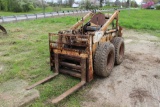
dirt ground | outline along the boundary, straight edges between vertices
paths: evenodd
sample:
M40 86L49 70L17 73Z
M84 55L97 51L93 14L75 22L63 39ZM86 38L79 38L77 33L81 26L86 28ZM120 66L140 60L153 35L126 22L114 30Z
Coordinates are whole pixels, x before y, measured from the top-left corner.
M131 30L124 30L125 45L125 58L122 64L114 67L113 71L109 77L107 78L102 79L98 78L97 80L89 91L85 96L87 100L81 104L84 107L160 107L160 39L147 33L141 33Z
M30 90L27 90L24 88L28 86L28 83L26 81L18 79L13 79L11 80L7 80L9 81L2 83L4 84L0 84L0 107L23 107L28 104L34 101L35 99L39 98L39 94L38 90L34 89Z

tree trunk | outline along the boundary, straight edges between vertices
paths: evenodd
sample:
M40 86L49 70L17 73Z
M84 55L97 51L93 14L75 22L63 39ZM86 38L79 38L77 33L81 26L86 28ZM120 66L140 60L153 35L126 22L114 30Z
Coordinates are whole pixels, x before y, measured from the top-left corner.
M100 0L100 7L102 7L102 4L103 0Z

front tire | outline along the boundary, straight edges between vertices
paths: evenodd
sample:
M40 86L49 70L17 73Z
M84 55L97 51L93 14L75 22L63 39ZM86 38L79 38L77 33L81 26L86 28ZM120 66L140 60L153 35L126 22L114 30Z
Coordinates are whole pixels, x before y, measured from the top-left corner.
M99 76L105 77L109 76L113 68L115 59L115 49L113 44L109 42L107 42L100 44L97 48L96 53L95 51L94 64L94 68L95 74L97 74Z

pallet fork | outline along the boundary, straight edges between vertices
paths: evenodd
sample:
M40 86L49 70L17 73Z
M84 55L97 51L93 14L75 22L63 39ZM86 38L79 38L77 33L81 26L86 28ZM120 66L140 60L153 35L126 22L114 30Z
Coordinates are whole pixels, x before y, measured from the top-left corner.
M81 79L81 82L80 82L73 87L62 94L56 98L51 101L54 104L58 103L60 101L74 92L80 88L85 85L86 81L86 71L87 65L86 67L87 56L89 55L85 54L82 54L78 55L78 53L71 52L73 53L71 54L75 54L75 58L77 58L80 63L80 65L77 65L65 62L60 62L59 58L61 54L62 55L65 54L65 55L67 54L63 52L59 52L61 51L55 49L54 51L54 59L55 73L52 75L42 80L41 80L34 84L26 88L28 90L29 90L37 86L38 85L39 85L48 81L51 79L52 79L58 75L59 73L68 74L70 75ZM74 70L74 68L79 69L81 73L75 73L75 72L63 69L60 69L60 64L62 65L66 65L66 66L71 68L71 66ZM51 37L55 34L51 33L50 32L49 37L50 37L49 42L50 40L49 45L51 45L51 39L50 41ZM50 49L51 51L50 51L52 54L53 56L52 49L51 47ZM69 52L67 56L65 57L68 57L70 53L70 51L67 52ZM52 67L51 69L53 69Z

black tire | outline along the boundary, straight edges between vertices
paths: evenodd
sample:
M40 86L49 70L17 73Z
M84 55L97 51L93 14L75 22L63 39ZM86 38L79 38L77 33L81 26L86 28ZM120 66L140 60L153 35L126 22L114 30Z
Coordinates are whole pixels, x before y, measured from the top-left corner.
M113 68L115 59L115 50L113 44L109 42L106 42L101 44L97 47L94 58L94 68L95 74L97 74L99 76L105 77L109 76Z
M124 59L124 55L125 47L124 41L122 37L114 37L112 41L111 41L113 44L115 48L115 64L118 65L122 63Z

